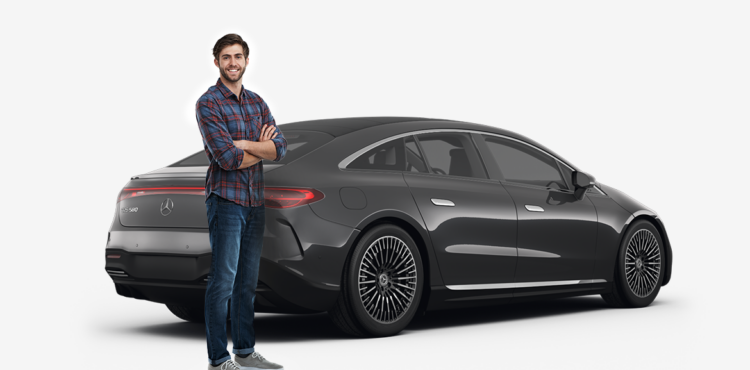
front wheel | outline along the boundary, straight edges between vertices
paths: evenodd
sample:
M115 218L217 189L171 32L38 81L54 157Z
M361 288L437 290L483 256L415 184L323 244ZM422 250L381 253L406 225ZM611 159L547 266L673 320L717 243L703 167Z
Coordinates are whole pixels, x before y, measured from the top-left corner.
M601 295L609 305L616 307L626 307L631 308L647 306L652 303L659 291L663 281L664 261L664 249L662 239L659 232L649 221L640 220L633 223L626 233L619 251L615 273L612 292Z
M415 243L407 232L395 225L383 224L375 227L367 232L356 245L345 265L342 280L341 293L334 307L329 313L334 322L342 331L355 336L388 336L397 334L404 329L414 316L419 306L424 279L421 257Z

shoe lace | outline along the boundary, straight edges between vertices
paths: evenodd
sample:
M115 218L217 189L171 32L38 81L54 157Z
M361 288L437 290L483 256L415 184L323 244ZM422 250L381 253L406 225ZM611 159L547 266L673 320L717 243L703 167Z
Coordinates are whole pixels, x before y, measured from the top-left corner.
M241 370L241 369L234 361L230 360L228 360L221 365L220 370Z
M256 358L262 361L265 361L265 359L261 354L257 352L254 352L250 355L254 358Z

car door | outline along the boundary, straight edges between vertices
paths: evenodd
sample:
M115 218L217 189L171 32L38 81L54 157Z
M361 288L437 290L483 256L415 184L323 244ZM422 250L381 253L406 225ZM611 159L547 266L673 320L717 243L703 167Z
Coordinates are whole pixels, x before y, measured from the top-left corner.
M452 132L433 132L405 138L407 168L404 177L427 226L443 279L447 287L452 290L491 289L493 285L513 283L516 265L516 211L510 195L494 181L488 178L470 135L466 133Z
M578 201L573 193L573 186L559 168L564 165L545 151L515 139L483 134L475 136L484 139L478 145L491 173L499 171L500 182L514 200L518 218L518 262L515 275L516 287L537 287L585 284L593 275L596 241L597 219L595 207L587 196Z

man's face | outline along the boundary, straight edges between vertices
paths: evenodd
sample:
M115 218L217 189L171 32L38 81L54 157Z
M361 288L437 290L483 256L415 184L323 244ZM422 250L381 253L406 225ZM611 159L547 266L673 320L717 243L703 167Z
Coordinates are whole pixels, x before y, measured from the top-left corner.
M225 47L219 54L219 60L214 60L215 65L219 68L221 76L226 80L230 82L236 82L241 79L245 71L248 60L247 56L243 55L243 48L239 43Z

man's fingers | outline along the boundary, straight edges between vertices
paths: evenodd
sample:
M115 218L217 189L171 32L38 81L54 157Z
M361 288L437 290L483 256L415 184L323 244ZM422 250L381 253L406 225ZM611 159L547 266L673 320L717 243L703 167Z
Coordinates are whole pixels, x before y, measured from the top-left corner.
M261 129L260 140L258 141L264 141L269 140L275 137L278 133L277 131L276 133L276 127L269 124L264 124Z
M265 124L263 128L263 138L265 142L265 140L269 140L276 135L275 134L274 132L272 137L272 131L276 128L268 124Z

